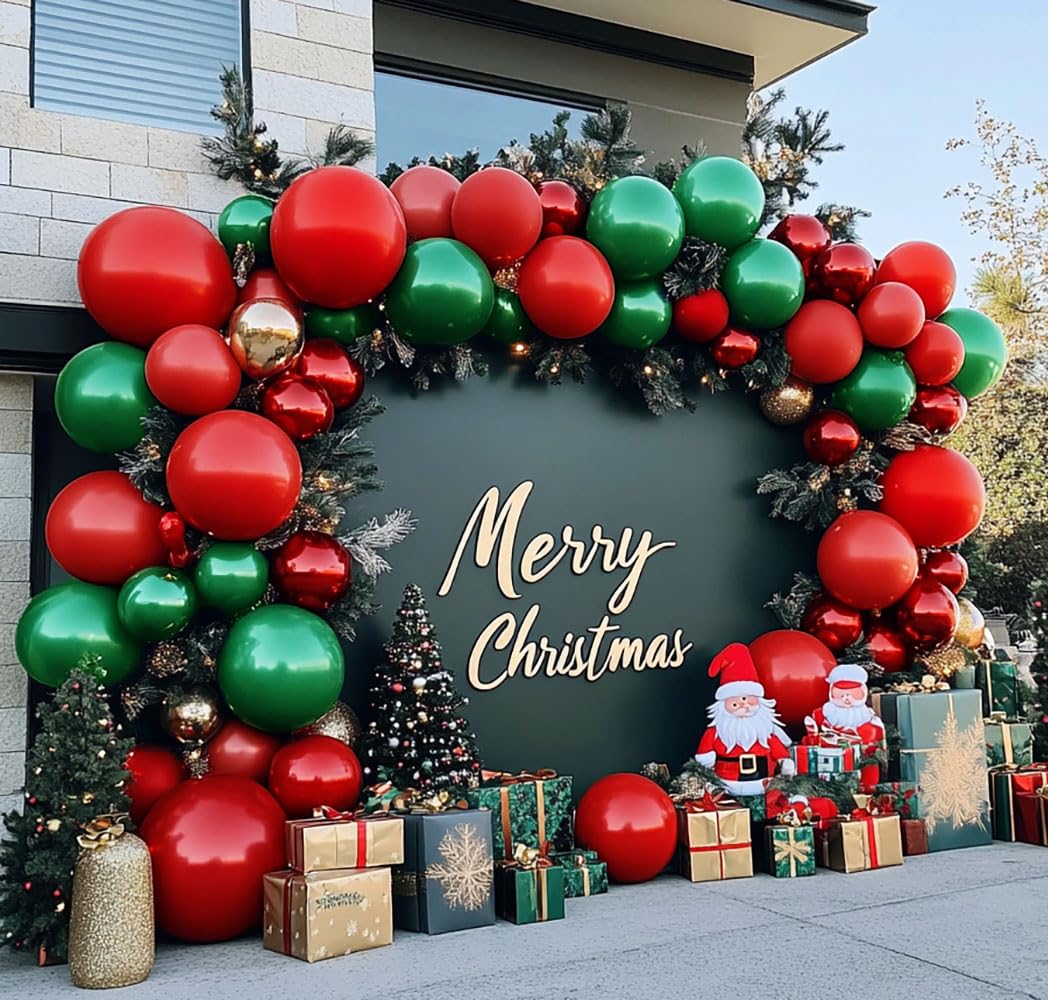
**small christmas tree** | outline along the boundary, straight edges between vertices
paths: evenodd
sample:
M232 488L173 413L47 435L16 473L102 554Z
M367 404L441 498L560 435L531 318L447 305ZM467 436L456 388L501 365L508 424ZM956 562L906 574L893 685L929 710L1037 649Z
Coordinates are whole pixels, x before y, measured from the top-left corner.
M100 814L128 809L128 799L124 789L129 776L123 765L134 744L121 734L121 726L115 722L104 688L92 672L93 664L85 657L55 694L36 708L41 727L30 750L24 808L4 815L6 834L0 843L0 942L18 950L36 953L40 964L65 960L68 936L69 900L81 826Z
M386 662L376 667L371 690L372 715L366 749L366 772L371 781L390 781L399 788L413 787L423 792L464 787L478 780L480 768L474 734L460 709L469 702L456 691L452 674L442 666L442 651L429 618L424 596L418 585L408 584L394 622L392 639L385 646Z

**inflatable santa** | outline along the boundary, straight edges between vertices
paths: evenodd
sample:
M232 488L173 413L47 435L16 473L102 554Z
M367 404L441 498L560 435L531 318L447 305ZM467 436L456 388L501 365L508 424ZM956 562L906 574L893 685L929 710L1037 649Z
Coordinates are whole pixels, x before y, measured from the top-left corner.
M711 768L735 795L762 795L768 781L778 770L788 775L796 772L788 748L791 742L775 712L775 701L764 697L764 687L758 680L755 666L747 646L734 642L717 654L710 664L709 675L720 678L714 704L709 707L710 724L701 739L694 759L700 764Z

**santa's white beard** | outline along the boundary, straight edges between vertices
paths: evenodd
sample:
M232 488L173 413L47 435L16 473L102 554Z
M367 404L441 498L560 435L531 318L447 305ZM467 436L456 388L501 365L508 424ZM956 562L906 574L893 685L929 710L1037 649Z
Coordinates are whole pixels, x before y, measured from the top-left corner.
M837 729L849 729L857 731L859 727L869 722L875 716L872 708L864 703L857 704L850 707L839 706L828 700L823 707L824 718L829 725Z
M723 701L717 701L709 707L708 712L713 727L722 743L728 748L738 746L747 752L755 743L767 748L771 736L775 735L785 744L789 745L790 739L781 727L774 709L775 702L771 699L762 698L753 715L741 718L730 713Z

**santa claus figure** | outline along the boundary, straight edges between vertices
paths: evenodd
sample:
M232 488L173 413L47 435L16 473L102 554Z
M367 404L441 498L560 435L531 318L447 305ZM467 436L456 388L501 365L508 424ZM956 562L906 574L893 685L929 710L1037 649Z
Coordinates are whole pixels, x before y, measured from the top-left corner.
M789 754L790 739L782 727L775 711L775 701L764 697L764 687L758 680L755 667L747 646L734 642L717 654L710 665L709 674L719 678L716 700L708 709L710 724L701 738L695 758L698 763L713 770L733 794L742 796L763 794L768 781L778 770L787 775L795 773L795 766Z
M868 673L858 664L838 664L828 675L829 692L828 700L804 720L808 736L806 742L821 743L853 743L862 757L870 757L886 744L884 723L866 703L868 695ZM860 779L864 787L876 784L879 779L879 769L876 763L863 768Z

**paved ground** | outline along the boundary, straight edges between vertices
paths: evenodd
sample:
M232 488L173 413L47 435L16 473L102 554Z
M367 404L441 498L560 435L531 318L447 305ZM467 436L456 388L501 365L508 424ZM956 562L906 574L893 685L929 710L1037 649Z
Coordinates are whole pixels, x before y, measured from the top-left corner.
M517 928L509 924L437 937L398 933L394 946L310 965L263 950L256 939L202 947L162 945L149 981L121 993L137 1000L352 998L356 1000L636 1000L725 996L743 1000L820 1000L842 995L865 1000L995 1000L999 998L1048 998L1048 850L1024 845L997 845L909 859L904 867L846 876L820 870L815 877L790 881L766 877L697 886L668 875L643 886L615 888L607 895L570 902L566 921ZM40 970L12 956L0 959L0 995L38 1000L74 993L65 966Z

